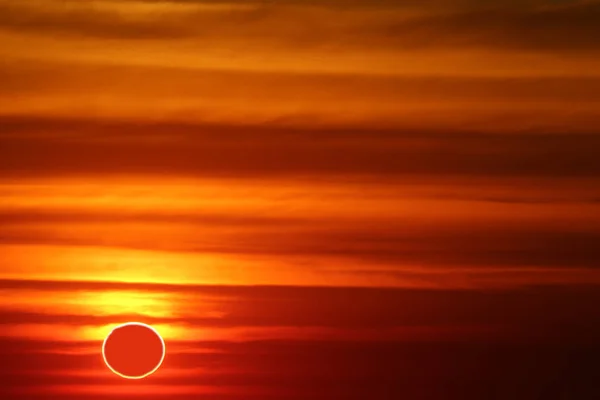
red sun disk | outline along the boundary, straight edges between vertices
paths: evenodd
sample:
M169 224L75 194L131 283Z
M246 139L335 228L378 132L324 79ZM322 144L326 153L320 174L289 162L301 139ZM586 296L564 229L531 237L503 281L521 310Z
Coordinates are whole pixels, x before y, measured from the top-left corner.
M132 323L128 323L120 326L114 329L106 338L103 347L103 354L105 362L113 372L127 378L141 378L150 374L156 370L162 362L165 350L163 340L154 329L144 324Z

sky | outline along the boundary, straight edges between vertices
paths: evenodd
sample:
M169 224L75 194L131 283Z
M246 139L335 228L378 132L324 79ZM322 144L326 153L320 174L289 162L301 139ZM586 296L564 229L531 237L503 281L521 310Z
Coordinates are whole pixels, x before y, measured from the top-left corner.
M460 400L491 399L598 399L600 314L600 69L600 1L503 0L247 0L0 0L0 294L0 398L5 399L190 399L227 400L278 399ZM163 366L144 381L126 381L108 371L100 355L102 341L112 328L129 320L152 324L165 338L167 353Z

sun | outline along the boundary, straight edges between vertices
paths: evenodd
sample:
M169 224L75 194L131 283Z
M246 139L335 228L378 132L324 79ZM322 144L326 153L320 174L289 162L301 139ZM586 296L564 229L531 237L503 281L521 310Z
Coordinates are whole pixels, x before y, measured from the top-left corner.
M107 336L104 340L102 347L102 355L105 363L111 371L121 377L128 379L142 379L154 373L161 365L165 357L166 351L164 340L158 332L152 327L146 324L138 322L128 322L115 327Z

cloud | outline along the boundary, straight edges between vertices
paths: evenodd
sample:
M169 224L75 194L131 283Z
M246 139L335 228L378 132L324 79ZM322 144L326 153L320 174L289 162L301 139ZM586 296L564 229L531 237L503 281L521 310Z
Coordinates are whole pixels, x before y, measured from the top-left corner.
M574 289L543 288L504 292L457 291L399 291L343 289L275 288L271 292L258 288L239 288L242 292L255 293L257 297L247 296L237 304L256 313L281 310L286 306L306 305L324 319L327 312L335 325L340 315L377 321L382 319L422 321L435 315L438 322L449 326L474 321L502 321L501 329L516 329L517 335L472 338L468 335L456 337L441 336L436 340L387 340L345 341L265 340L244 342L202 341L191 345L188 352L170 352L168 361L153 378L152 385L164 393L182 387L213 388L218 394L215 399L248 399L251 391L277 393L276 398L348 398L350 393L358 393L361 398L387 399L389 395L427 395L452 399L477 399L503 376L502 385L494 393L509 394L506 384L517 385L524 379L531 385L544 387L551 382L582 388L595 388L596 380L591 378L587 366L592 364L598 352L594 340L597 336L597 292L594 288ZM127 383L117 384L98 359L98 353L91 352L81 355L61 354L50 351L71 344L2 339L0 343L0 354L5 361L0 368L0 378L6 398L17 398L28 389L28 397L42 392L63 398L93 398L101 385L108 386L107 391L116 395ZM311 318L311 312L298 314L294 307L290 315ZM348 385L349 377L361 384L356 388ZM422 381L436 380L436 385L423 385ZM458 382L469 391L455 389ZM193 346L209 351L194 352ZM145 386L136 384L138 394ZM225 292L239 289L224 287ZM219 390L232 390L227 395ZM72 281L64 287L74 287ZM174 392L169 398L178 398Z
M0 27L5 30L20 32L31 32L48 33L56 35L70 35L97 36L111 38L125 37L146 38L174 38L182 36L184 31L163 23L157 23L160 19L160 13L156 14L149 20L132 12L128 12L126 7L111 7L116 4L108 1L88 2L72 2L40 1L33 4L26 4L17 1L5 0L0 2ZM124 2L125 5L129 4L135 5L131 2Z
M348 175L399 176L422 175L454 176L458 175L500 177L505 176L534 177L599 177L600 167L594 150L600 146L600 136L568 133L510 135L466 133L414 133L389 130L323 130L250 127L211 127L164 124L108 124L83 121L61 122L53 129L54 122L41 120L35 131L65 128L57 136L35 137L9 135L1 138L0 169L5 176L49 176L99 174L160 174L164 175L261 177L326 175L341 176ZM154 135L172 139L154 141L149 139ZM61 139L68 132L75 137ZM121 138L111 142L108 137Z
M204 2L124 2L120 4L109 2L82 3L45 1L35 7L11 1L1 2L0 24L4 29L64 35L130 39L161 39L176 40L192 38L202 42L237 47L242 43L258 47L336 48L353 49L384 48L393 51L409 48L462 47L466 46L553 51L598 51L598 45L594 38L600 35L597 21L600 17L600 4L596 2L575 2L553 7L545 6L543 2L462 2L458 3L444 2L402 6L392 1L370 2L286 2L256 3L226 2L217 7Z
M398 23L384 27L381 33L381 37L386 37L400 45L407 45L415 48L436 47L484 46L488 48L504 48L526 50L571 52L584 50L596 52L600 47L594 38L600 35L600 28L597 22L600 18L600 2L577 2L575 3L552 7L536 7L518 6L506 8L500 6L477 10L466 10L449 15L433 16L406 23Z
M328 72L317 72L318 67L292 62L297 55L287 59L288 65L265 63L256 59L249 64L242 62L234 71L230 61L220 61L211 68L201 68L195 63L200 59L185 59L187 52L175 50L154 54L151 47L145 47L147 52L139 58L147 60L149 65L121 65L122 56L137 59L132 52L117 50L112 65L108 62L27 62L10 59L3 64L0 79L0 105L2 109L3 137L29 128L39 136L41 123L54 132L62 127L69 133L69 122L57 119L77 119L87 131L101 132L111 139L132 137L108 131L119 126L118 121L130 121L147 129L149 141L167 137L165 130L157 139L157 131L146 126L154 122L165 127L172 123L173 134L180 134L188 124L187 134L192 129L232 129L235 125L256 131L267 127L310 128L323 131L324 127L367 130L444 131L571 133L597 133L600 129L598 122L600 83L591 66L575 64L568 66L533 58L510 59L508 67L504 58L487 60L499 66L478 66L479 60L466 62L431 56L416 56L406 63L393 63L385 67L394 69L395 73L382 75L375 72L379 64L357 65L355 73L343 72L342 60L332 56L323 62ZM174 58L187 65L162 67L156 65ZM538 62L545 62L543 72L530 65ZM433 62L443 64L447 61L449 66L430 67ZM93 58L102 51L92 51ZM118 45L106 47L115 50ZM68 53L79 51L72 48Z
M224 235L217 224L209 228L200 221L194 226L191 221L184 225L185 239L173 240L173 232L183 228L176 222L171 222L172 226L160 224L157 230L150 221L136 220L132 229L126 224L119 225L125 236L114 234L114 224L99 225L92 220L77 223L57 222L64 232L56 233L52 226L44 223L7 226L0 238L2 245L20 244L69 247L138 250L201 255L206 253L240 257L251 255L270 258L284 263L298 257L338 259L335 264L351 261L366 268L384 265L397 270L401 276L406 266L422 265L425 269L415 274L423 279L452 286L469 275L460 271L452 272L453 267L477 267L469 278L474 284L481 283L494 284L494 267L532 267L530 280L545 279L534 268L541 267L567 268L562 279L567 279L569 268L597 268L600 254L596 244L600 238L600 233L581 223L570 229L535 224L524 220L519 227L492 221L467 226L462 220L454 223L441 222L432 227L427 222L419 225L397 218L389 220L386 227L374 227L375 222L358 221L336 225L333 220L325 223L307 218L303 227L288 226L282 221L271 220L269 226L258 224L242 229L233 224ZM504 283L509 284L511 276L516 279L520 274L508 270ZM427 273L429 267L446 267L448 271ZM354 269L347 269L346 274L355 275ZM575 280L585 279L573 272Z
M0 287L45 297L52 304L56 295L77 299L81 292L100 296L107 290L118 294L118 290L141 291L151 296L175 295L186 303L173 305L186 307L178 317L145 317L150 324L185 324L190 328L219 328L258 327L272 329L271 337L276 339L278 330L285 327L296 328L302 334L302 328L316 327L338 329L337 334L342 339L353 330L363 330L367 339L370 330L380 330L385 337L384 329L399 328L396 332L398 340L418 340L420 332L440 339L453 337L451 331L455 328L464 334L491 334L505 332L523 332L549 325L569 325L574 329L592 322L599 316L595 306L598 295L596 285L563 286L553 285L498 289L489 291L462 289L408 289L331 287L175 285L153 284L128 284L109 282L14 281L1 280ZM8 304L1 309L2 321L6 324L49 324L100 325L109 324L108 317L83 313L19 311ZM215 308L224 315L217 318L203 316L207 308ZM111 313L112 321L125 319L129 314L120 315Z

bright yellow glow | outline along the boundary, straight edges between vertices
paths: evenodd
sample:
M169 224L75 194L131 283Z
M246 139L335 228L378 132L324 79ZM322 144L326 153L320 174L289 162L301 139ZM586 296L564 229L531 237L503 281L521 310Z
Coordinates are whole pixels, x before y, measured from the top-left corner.
M136 315L158 318L172 317L185 313L183 299L175 293L157 292L148 292L133 290L113 290L91 291L80 290L47 292L36 290L6 290L0 290L0 295L12 298L7 308L18 311L27 311L33 308L40 313L61 313L71 315L91 316Z
M140 291L104 291L97 293L86 293L82 296L82 300L87 304L91 311L96 310L101 315L110 315L116 312L123 314L138 314L156 317L166 317L174 315L173 306L166 294L145 293Z

